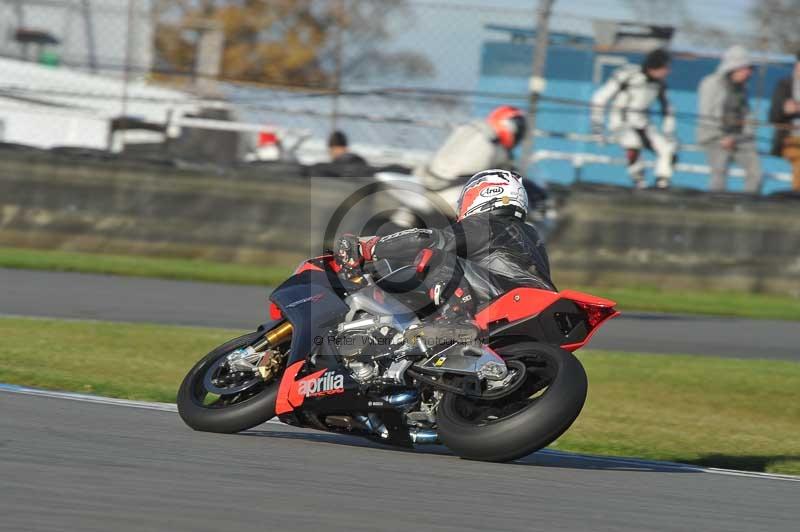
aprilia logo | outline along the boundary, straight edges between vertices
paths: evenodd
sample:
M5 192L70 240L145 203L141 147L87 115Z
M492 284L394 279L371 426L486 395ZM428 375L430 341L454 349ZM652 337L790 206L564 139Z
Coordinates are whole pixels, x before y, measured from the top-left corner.
M338 394L344 392L343 375L332 372L327 372L316 379L306 380L300 380L298 387L298 393L303 396L307 397Z

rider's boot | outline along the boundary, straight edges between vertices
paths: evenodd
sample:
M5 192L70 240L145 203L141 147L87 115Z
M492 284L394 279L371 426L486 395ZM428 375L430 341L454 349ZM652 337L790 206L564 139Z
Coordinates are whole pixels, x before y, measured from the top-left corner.
M475 343L479 333L479 328L467 316L446 318L438 317L431 320L426 320L419 324L412 325L405 333L406 342L415 346L421 340L427 348L438 346L448 346L456 343L468 346Z
M480 331L472 319L472 310L474 306L474 301L469 289L465 284L458 288L445 303L440 297L442 288L438 282L431 290L431 299L439 308L438 312L418 325L408 329L405 334L407 343L417 343L421 338L426 346L447 345L458 343L466 346L475 343Z

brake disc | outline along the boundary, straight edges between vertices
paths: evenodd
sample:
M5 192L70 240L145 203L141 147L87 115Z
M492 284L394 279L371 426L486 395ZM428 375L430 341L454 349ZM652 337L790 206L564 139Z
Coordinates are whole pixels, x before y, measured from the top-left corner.
M509 370L509 376L503 380L508 380L508 383L503 383L499 386L486 391L481 395L479 399L484 400L492 400L504 397L518 390L527 379L527 368L523 361L517 360L507 360L506 365Z

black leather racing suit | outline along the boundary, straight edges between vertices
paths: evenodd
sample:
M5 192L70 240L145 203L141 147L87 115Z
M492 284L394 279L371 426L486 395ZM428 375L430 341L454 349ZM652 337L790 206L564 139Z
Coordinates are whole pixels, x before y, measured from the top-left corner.
M430 287L438 283L445 283L444 298L448 300L457 289L468 290L474 298L472 309L516 287L525 286L550 290L556 290L550 278L549 260L542 240L534 227L515 217L512 212L497 211L474 215L444 229L410 229L385 236L381 238L374 237L362 245L367 259L374 260L387 259L394 267L411 263L422 249L429 248L439 251L425 280L425 285Z

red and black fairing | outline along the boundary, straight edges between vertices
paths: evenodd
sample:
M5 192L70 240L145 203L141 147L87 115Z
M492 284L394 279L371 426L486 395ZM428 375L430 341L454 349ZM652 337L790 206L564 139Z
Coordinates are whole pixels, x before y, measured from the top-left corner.
M619 314L613 301L571 290L556 292L532 288L521 287L512 290L481 308L475 317L476 323L489 334L490 341L494 342L504 337L523 337L560 346L564 349L574 351L584 346L603 323Z
M325 331L343 319L349 309L330 280L327 272L312 270L305 270L291 277L273 291L270 297L271 302L279 309L281 315L290 321L293 327L288 366L306 359L317 346L314 341L315 337L326 335Z
M316 257L304 261L299 264L294 273L296 275L305 271L328 271L328 270L339 273L340 267L336 262L333 255L324 255Z
M283 422L331 430L318 424L321 415L381 411L393 444L411 444L401 418L391 405L381 400L380 395L369 395L340 363L334 330L349 309L342 299L340 280L322 268L326 266L309 261L300 267L297 273L277 288L271 295L271 314L279 314L293 325L292 336L286 368L280 383L276 400L276 412Z

